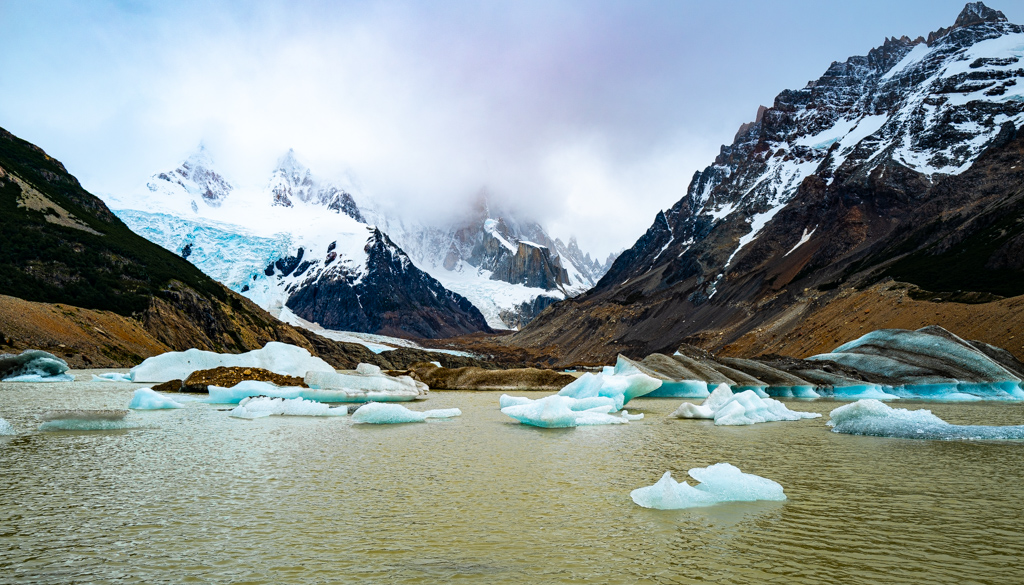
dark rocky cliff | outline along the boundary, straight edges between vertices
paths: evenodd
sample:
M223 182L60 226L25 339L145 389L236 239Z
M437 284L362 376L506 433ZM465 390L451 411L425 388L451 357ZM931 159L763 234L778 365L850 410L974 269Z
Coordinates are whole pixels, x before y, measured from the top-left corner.
M1024 144L1017 130L1024 122L1024 65L1006 42L1024 31L984 4L968 4L955 25L922 39L890 39L864 56L833 64L823 76L802 89L784 91L720 153L712 165L695 174L684 198L657 216L649 231L620 256L592 292L549 309L510 341L530 347L559 347L567 358L604 360L618 352L638 356L671 349L685 339L714 350L787 351L780 340L799 330L799 324L838 300L896 278L917 296L957 302L978 314L991 310L982 303L1024 294L1020 255L1024 217L1021 197ZM938 323L956 311L936 303L932 318ZM1021 352L1005 340L964 333ZM859 332L846 330L838 335L848 341ZM761 334L770 329L777 338L774 342Z

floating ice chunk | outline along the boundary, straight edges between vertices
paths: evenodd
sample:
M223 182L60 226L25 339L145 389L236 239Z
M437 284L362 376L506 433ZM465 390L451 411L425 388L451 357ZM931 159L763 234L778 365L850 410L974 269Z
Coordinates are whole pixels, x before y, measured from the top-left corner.
M39 427L39 431L83 431L116 430L135 428L133 424L124 420L129 410L63 410L46 412L41 418L44 422Z
M2 418L0 418L0 436L13 435L17 434L13 427L9 422Z
M183 405L172 399L156 392L149 388L140 388L135 391L128 408L135 410L146 410L173 409L182 408Z
M766 389L767 394L771 397L776 398L804 398L808 399L819 398L820 394L814 390L814 386L806 385L797 385L795 386L771 386Z
M620 414L621 417L625 419L630 421L637 420L641 420L645 417L643 413L635 414L629 414L627 410L623 410Z
M371 402L360 407L352 414L352 420L358 423L381 424L394 424L399 423L422 422L429 418L447 418L461 416L461 410L457 408L420 411L414 411L398 404Z
M11 382L69 382L74 380L73 376L67 373L69 367L65 361L47 352L39 350L26 350L19 354L0 354L0 381Z
M322 403L301 398L294 398L293 399L262 397L254 398L244 398L235 409L230 412L229 416L237 418L251 419L275 415L294 416L337 417L348 415L347 407L332 408Z
M510 397L504 401L509 405L501 408L502 413L514 418L524 424L546 428L564 428L569 427L627 423L629 418L610 414L618 410L613 399L606 397L592 397L577 399L569 396L551 395L537 400L533 400Z
M305 376L305 382L312 389L303 396L325 402L366 402L370 401L385 402L410 401L426 398L429 389L427 385L408 376L390 376L383 374L378 366L367 364L359 364L354 374L312 371Z
M716 425L748 425L764 422L789 421L821 417L819 413L793 411L787 408L779 401L769 398L762 398L753 390L747 390L734 394L727 385L722 384L700 405L684 403L670 415L679 418L702 419L713 419Z
M830 414L830 420L827 424L833 428L833 432L839 433L899 438L955 440L959 439L982 440L1024 439L1024 425L1011 426L955 425L946 422L925 409L911 411L906 409L894 409L877 400L865 399L834 409Z
M231 388L215 386L208 386L209 397L204 402L216 404L235 404L248 397L263 396L278 398L297 398L302 397L304 389L297 387L280 387L268 382L249 380L240 382Z
M132 382L131 375L114 372L92 375L93 381L120 382Z
M671 476L671 472L666 472L655 485L633 490L630 495L634 502L643 507L664 510L706 506L729 501L751 501L762 500L781 501L786 499L782 486L774 481L756 475L743 473L736 467L728 463L720 463L704 468L694 468L689 470L689 475L702 483L692 487L686 482L676 482Z
M528 404L534 400L526 397L517 397L505 394L502 394L499 399L499 405L501 409L510 406L514 406Z
M616 410L620 409L633 398L651 393L656 390L662 385L662 381L641 373L633 366L620 359L617 367L613 369L606 367L602 373L598 374L585 373L574 381L560 390L558 395L581 399L599 396L607 397L615 399Z
M240 354L223 354L193 349L182 352L170 352L149 358L130 370L130 375L133 382L162 382L175 379L186 379L192 372L220 367L240 367L261 368L284 376L304 377L309 371L334 373L334 368L322 359L313 356L304 348L278 342L269 342L262 349Z

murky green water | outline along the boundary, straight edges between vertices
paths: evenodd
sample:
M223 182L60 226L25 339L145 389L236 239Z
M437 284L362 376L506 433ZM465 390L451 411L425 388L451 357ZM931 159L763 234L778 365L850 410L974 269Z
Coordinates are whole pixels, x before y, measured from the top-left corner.
M436 392L413 408L461 407L462 418L394 426L353 425L349 420L277 417L252 421L232 420L215 406L194 403L181 410L131 413L143 429L88 433L36 433L37 415L51 408L124 408L132 385L80 382L50 385L0 384L0 413L22 433L0 441L0 582L38 583L378 583L999 583L1024 583L1024 444L914 441L838 435L828 431L823 419L732 428L665 418L679 399L640 399L628 405L648 417L626 425L545 431L520 425L498 412L495 393ZM725 461L783 484L788 502L728 504L696 510L656 511L637 507L628 496L633 488L652 484L667 470L682 479L687 469ZM926 405L951 423L1024 424L1024 406L1017 404ZM828 413L837 403L789 402L791 408Z

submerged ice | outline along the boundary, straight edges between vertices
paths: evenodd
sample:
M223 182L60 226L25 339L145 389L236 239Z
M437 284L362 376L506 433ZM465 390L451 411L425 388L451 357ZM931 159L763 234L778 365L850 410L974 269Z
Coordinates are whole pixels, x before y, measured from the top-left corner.
M679 509L713 505L721 502L766 500L781 501L786 499L782 486L774 481L756 475L743 473L736 467L728 463L720 463L704 468L694 468L689 470L689 476L702 483L691 487L686 481L676 482L671 476L671 472L666 472L656 484L634 490L630 494L634 502L643 507L664 510Z
M770 398L761 398L752 389L735 394L726 384L720 384L702 404L698 405L686 402L670 415L678 418L699 419L713 419L716 425L748 425L765 422L788 421L821 417L819 413L792 411L780 402Z
M0 436L11 435L17 434L13 427L9 422L2 418L0 418Z
M877 400L865 399L834 409L830 414L830 420L827 424L837 433L899 438L954 440L993 440L1024 439L1024 425L1012 426L958 425L948 423L926 409L912 410L893 408Z
M118 382L132 382L131 375L114 372L104 373L97 375L93 374L93 381Z
M39 350L26 350L19 354L0 354L0 381L11 382L66 382L73 381L74 377L67 373L69 369L68 364L63 360L50 353Z
M414 411L398 404L371 402L360 407L352 414L352 420L358 423L381 424L392 424L418 422L423 422L428 418L448 418L461 416L461 410L457 408L428 410L424 411Z
M67 410L49 411L40 417L44 421L39 427L39 431L90 431L117 430L134 428L133 424L125 420L128 410L88 410L77 409L73 410Z

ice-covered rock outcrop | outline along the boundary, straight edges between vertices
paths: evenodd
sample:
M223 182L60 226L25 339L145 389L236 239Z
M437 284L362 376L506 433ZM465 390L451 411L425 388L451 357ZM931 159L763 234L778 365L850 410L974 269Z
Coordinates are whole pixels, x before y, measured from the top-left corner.
M128 408L134 410L147 410L174 409L183 408L182 404L168 397L162 395L149 388L140 388L134 392Z
M614 399L615 410L620 409L633 398L646 395L658 389L662 384L662 380L653 377L639 370L634 363L623 356L619 356L614 369L607 368L599 374L586 373L560 390L557 395L580 399L600 396Z
M347 407L338 407L332 408L325 404L299 397L295 398L276 398L262 396L254 398L245 398L240 401L238 406L229 413L232 418L253 419L275 415L294 416L337 417L346 416L348 412Z
M357 423L380 424L392 424L418 422L423 422L429 418L448 418L461 416L461 410L457 408L428 410L424 411L414 411L398 404L371 402L360 407L353 413L352 420Z
M1011 426L957 425L948 423L925 409L915 410L892 408L877 400L866 399L834 409L827 424L837 433L913 439L968 440L993 440L1024 439L1024 425Z
M634 490L630 494L634 502L643 507L664 510L706 506L728 501L753 501L760 500L781 501L787 499L781 485L771 480L756 475L743 473L736 467L728 463L719 463L708 467L689 469L689 475L701 483L692 487L686 481L676 482L671 476L671 472L666 472L656 484Z
M876 384L874 390L905 397L953 400L990 399L1024 400L1024 393L1021 389L1021 372L1011 370L1012 364L1001 364L974 345L940 327L932 326L913 331L898 329L875 330L828 353L809 357L810 361L829 361L853 368L869 377L873 376L894 381L890 390ZM837 398L882 398L859 392L854 394L836 386L834 394ZM994 353L998 348L982 348Z
M735 395L727 385L722 384L700 405L685 402L670 415L678 418L699 419L713 419L716 425L747 425L765 422L790 421L821 417L819 413L802 412L789 410L779 401L769 398L761 398L753 390L745 390Z
M128 410L88 410L77 409L73 410L65 410L49 411L40 417L44 421L39 427L39 431L91 431L118 430L135 428L134 424L125 420Z
M183 352L169 352L148 358L130 370L131 381L136 382L152 383L178 379L184 380L195 371L212 369L218 367L243 367L262 368L281 375L301 377L312 371L334 373L334 368L320 358L312 356L307 349L279 342L269 342L261 349L239 354L223 354L195 349L190 349Z
M594 396L575 398L556 394L535 400L523 397L502 396L499 401L502 413L524 424L545 428L561 428L613 424L624 424L643 415L630 415L624 410L621 416L614 414L618 409L616 397Z
M26 350L19 354L0 354L0 381L11 382L66 382L73 381L74 377L67 373L69 369L68 364L63 360L47 352L39 350Z

